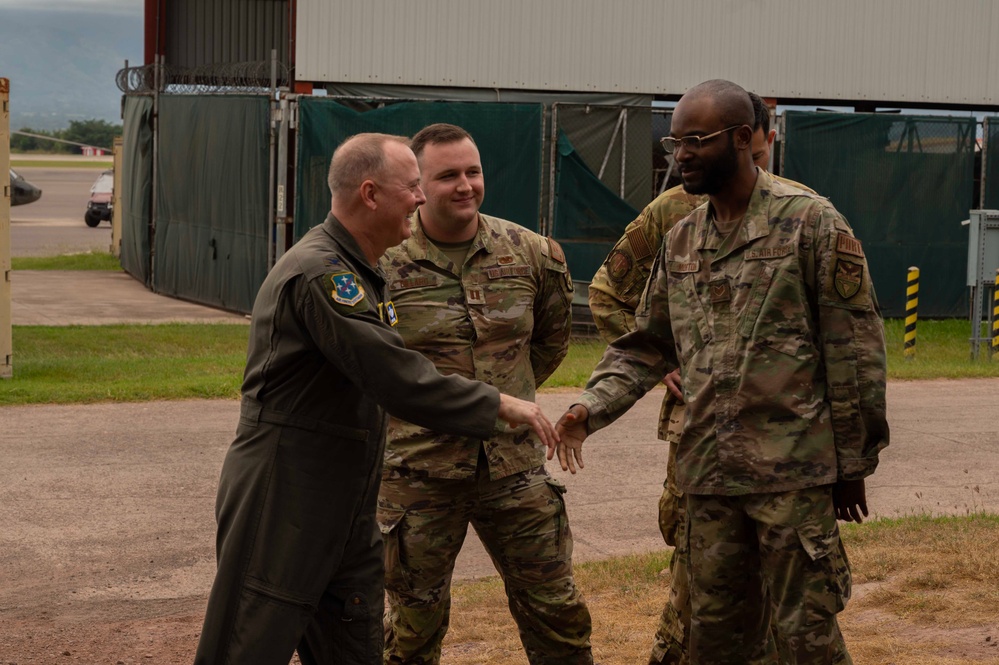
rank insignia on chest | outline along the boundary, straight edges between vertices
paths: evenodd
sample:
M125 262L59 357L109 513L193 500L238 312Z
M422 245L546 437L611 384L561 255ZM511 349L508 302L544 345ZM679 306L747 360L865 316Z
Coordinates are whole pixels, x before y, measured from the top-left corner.
M353 273L339 273L329 277L335 289L331 293L332 300L337 303L350 306L357 305L364 297L364 292L356 277Z
M839 259L836 264L834 280L834 286L837 293L844 299L850 299L858 293L863 283L863 275L864 269L862 265Z
M731 288L728 279L723 278L709 283L709 291L710 301L713 303L721 303L731 301Z
M466 303L473 305L485 305L485 298L481 287L467 287L465 290Z

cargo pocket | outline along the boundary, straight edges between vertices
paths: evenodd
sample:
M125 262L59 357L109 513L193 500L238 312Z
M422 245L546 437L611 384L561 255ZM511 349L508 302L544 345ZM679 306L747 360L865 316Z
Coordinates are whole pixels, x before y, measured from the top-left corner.
M554 478L548 477L545 482L551 490L556 503L555 528L555 547L558 559L562 561L568 560L571 555L572 542L568 532L568 521L566 515L564 496L567 490L562 482Z
M412 587L402 552L400 531L406 514L404 509L388 506L379 501L377 512L377 522L383 539L385 574L385 584L387 589L394 592L411 591Z
M797 590L801 597L800 610L802 614L799 620L802 626L811 625L829 618L842 611L851 593L852 582L847 557L840 538L838 526L833 520L831 527L823 521L815 520L798 525L796 531L803 550L814 565L802 567L810 573L800 580L801 588Z

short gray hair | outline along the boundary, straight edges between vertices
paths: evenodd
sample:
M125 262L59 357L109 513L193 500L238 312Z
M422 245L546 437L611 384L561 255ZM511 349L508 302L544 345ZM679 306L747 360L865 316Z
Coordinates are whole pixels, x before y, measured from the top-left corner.
M351 136L338 146L332 157L328 177L328 184L333 198L347 196L356 191L364 181L382 173L385 161L385 144L389 142L397 142L409 147L410 139L404 136L376 133L362 133Z

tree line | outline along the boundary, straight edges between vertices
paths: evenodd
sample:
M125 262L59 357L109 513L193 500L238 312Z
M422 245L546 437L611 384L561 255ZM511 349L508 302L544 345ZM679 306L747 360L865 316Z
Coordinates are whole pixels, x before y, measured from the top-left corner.
M111 151L114 137L122 135L122 125L111 123L105 120L89 119L90 120L71 121L68 128L60 130L37 130L26 127L17 130L25 134L12 132L10 138L10 148L12 152L35 152L79 154L81 150L80 146L59 142L58 140L71 141L105 149ZM57 140L24 135L32 134Z

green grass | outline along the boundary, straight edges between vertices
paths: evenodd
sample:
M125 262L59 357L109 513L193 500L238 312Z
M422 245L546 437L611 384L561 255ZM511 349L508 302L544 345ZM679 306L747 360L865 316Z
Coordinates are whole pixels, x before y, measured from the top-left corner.
M18 326L13 327L13 379L0 381L0 405L54 403L84 403L104 401L141 401L158 399L213 398L237 398L242 378L249 330L245 325L168 324L158 325L70 326L66 327Z
M978 361L970 361L970 349L971 325L969 321L953 319L943 320L926 320L917 322L915 353L914 358L906 359L903 354L904 342L904 321L900 319L888 319L885 324L889 379L913 380L918 379L953 378L999 377L999 356L990 362L986 347L981 347Z
M890 319L885 322L888 370L888 378L892 380L908 380L954 378L999 377L999 356L990 362L987 350L983 347L978 361L970 361L970 348L971 324L966 320L926 320L917 322L916 353L912 359L905 359L903 354L904 320ZM602 341L574 339L567 356L560 367L544 384L544 388L583 387L606 347Z
M12 270L83 270L106 271L121 271L121 266L119 260L109 253L103 252L89 252L45 257L12 257Z
M13 328L14 378L0 382L0 405L39 403L73 403L214 397L237 398L244 365L249 328L244 325L206 324L174 324L170 325L136 325L51 327L17 326ZM891 319L887 323L889 380L983 377L999 377L999 360L968 361L970 324L957 320L919 322L917 337L917 354L914 360L904 360L902 353L903 322ZM566 359L545 385L546 389L560 388L581 389L604 351L604 343L593 340L573 340ZM105 261L96 254L82 261Z
M111 160L100 161L64 159L54 156L50 159L19 159L12 155L10 161L10 166L16 170L27 168L67 168L111 169L113 164Z

